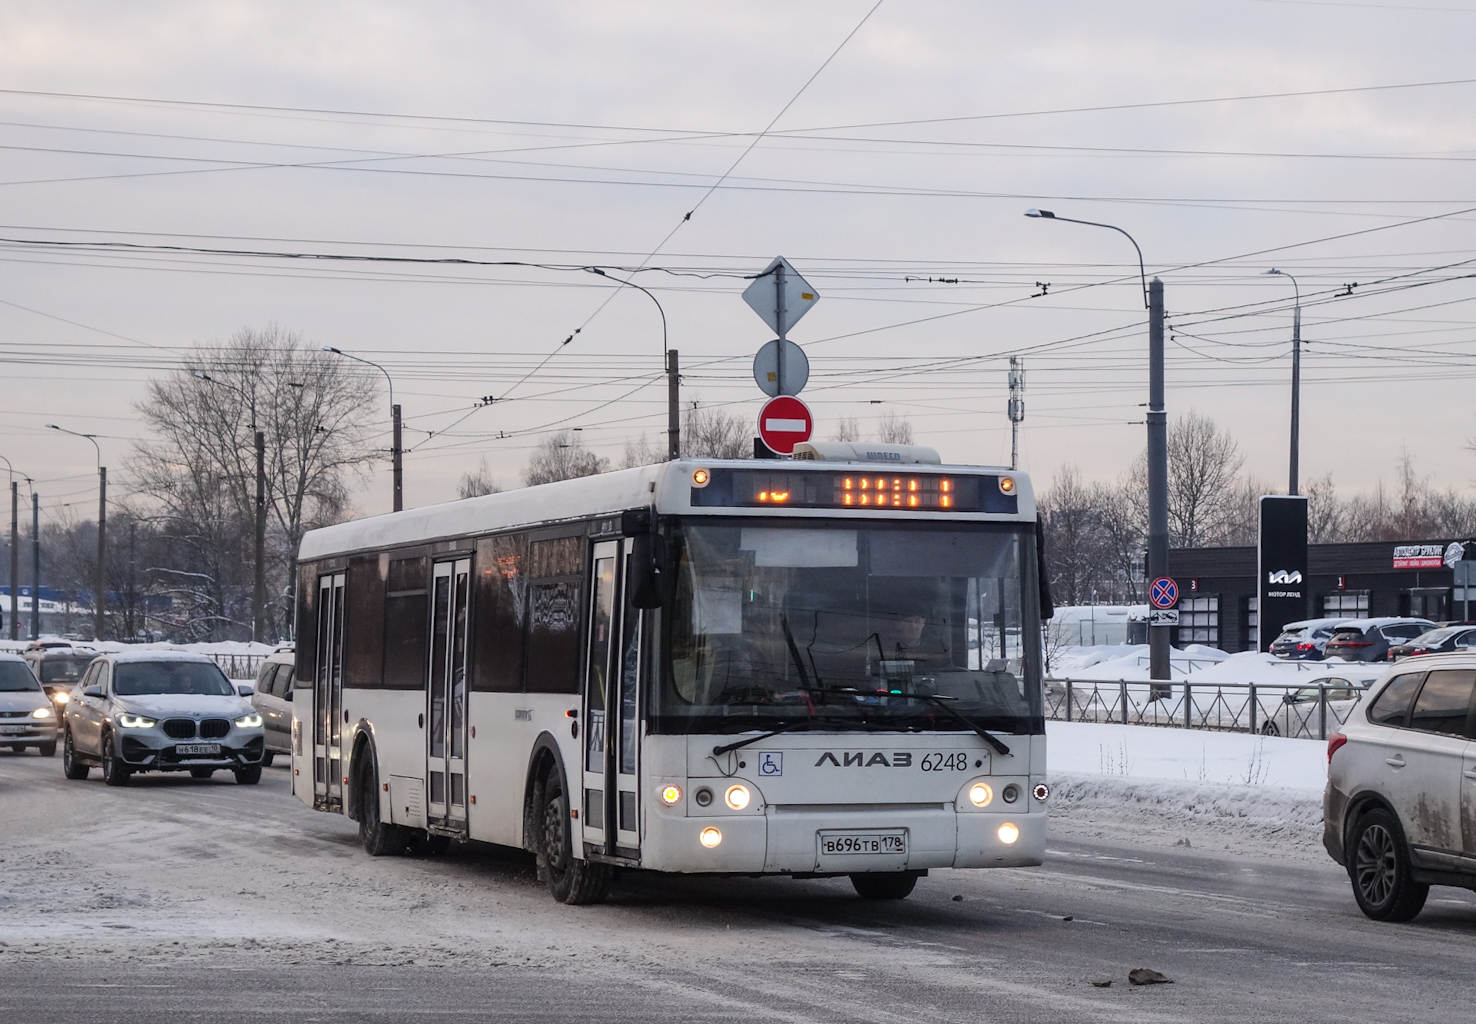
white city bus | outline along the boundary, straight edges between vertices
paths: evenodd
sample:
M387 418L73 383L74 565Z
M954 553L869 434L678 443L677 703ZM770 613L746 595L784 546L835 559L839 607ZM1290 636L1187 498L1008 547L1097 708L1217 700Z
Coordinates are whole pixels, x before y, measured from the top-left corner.
M557 900L576 904L603 899L614 870L850 877L863 898L904 898L928 868L1025 866L1042 863L1048 795L1041 676L1039 543L1033 494L1024 475L985 467L807 461L698 461L687 459L370 518L307 533L300 550L292 751L293 793L308 806L357 819L368 852L437 851L454 837L529 849Z

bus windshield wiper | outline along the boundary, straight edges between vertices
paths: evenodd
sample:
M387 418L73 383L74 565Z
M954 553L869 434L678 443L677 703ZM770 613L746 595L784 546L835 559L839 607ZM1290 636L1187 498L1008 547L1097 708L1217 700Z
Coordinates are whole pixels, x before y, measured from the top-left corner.
M821 719L817 717L784 723L766 732L740 740L714 747L711 754L719 755L738 749L782 733L794 731L805 731L817 727L843 729L852 729L862 731L874 731L872 726L867 723L833 719Z
M978 735L1000 755L1009 755L1011 752L1009 747L996 737L947 704L951 698L940 695L901 691L885 691L889 696L921 700L932 704L962 723Z

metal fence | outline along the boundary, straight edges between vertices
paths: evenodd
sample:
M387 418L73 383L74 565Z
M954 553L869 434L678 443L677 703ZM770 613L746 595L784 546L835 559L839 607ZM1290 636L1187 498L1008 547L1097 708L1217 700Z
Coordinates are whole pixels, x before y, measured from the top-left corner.
M209 655L225 673L228 678L235 680L254 681L261 664L270 655L260 654L223 654L217 653Z
M1362 688L1321 683L1290 685L1246 683L1210 683L1074 680L1069 678L1046 680L1045 713L1049 720L1123 724L1248 733L1323 740L1344 722L1362 694Z

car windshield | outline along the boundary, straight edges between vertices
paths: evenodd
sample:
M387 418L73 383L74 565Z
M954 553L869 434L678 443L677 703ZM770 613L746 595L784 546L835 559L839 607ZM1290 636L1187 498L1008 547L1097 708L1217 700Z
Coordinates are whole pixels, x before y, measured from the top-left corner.
M40 690L40 685L28 666L22 662L2 661L0 665L0 692L18 692Z
M79 680L93 659L92 655L85 656L48 658L39 664L41 682L46 683L74 683Z
M153 694L173 694L229 696L234 693L232 686L218 667L213 664L190 662L149 661L118 664L114 670L113 692L121 696Z
M869 728L969 729L958 716L985 728L1018 733L1041 732L1040 640L1036 599L1026 574L1033 565L1033 538L1018 527L989 524L841 524L788 520L788 525L687 522L679 529L675 593L667 623L665 670L653 710L653 728L666 732L730 731L851 724Z
M1330 639L1330 643L1335 643L1353 641L1360 641L1363 637L1363 633L1361 629L1354 628L1352 629L1340 629L1335 632Z

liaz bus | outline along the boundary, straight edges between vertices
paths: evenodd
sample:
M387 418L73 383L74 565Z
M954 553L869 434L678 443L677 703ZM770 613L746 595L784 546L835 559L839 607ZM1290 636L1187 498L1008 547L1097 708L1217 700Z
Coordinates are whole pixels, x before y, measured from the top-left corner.
M1040 545L1033 494L1025 475L998 469L928 463L680 460L354 521L307 533L300 549L291 757L293 793L310 807L355 818L369 854L442 849L454 838L528 849L558 901L597 902L618 870L849 878L863 899L903 899L930 868L1040 865L1045 845L1047 785L1042 695Z

